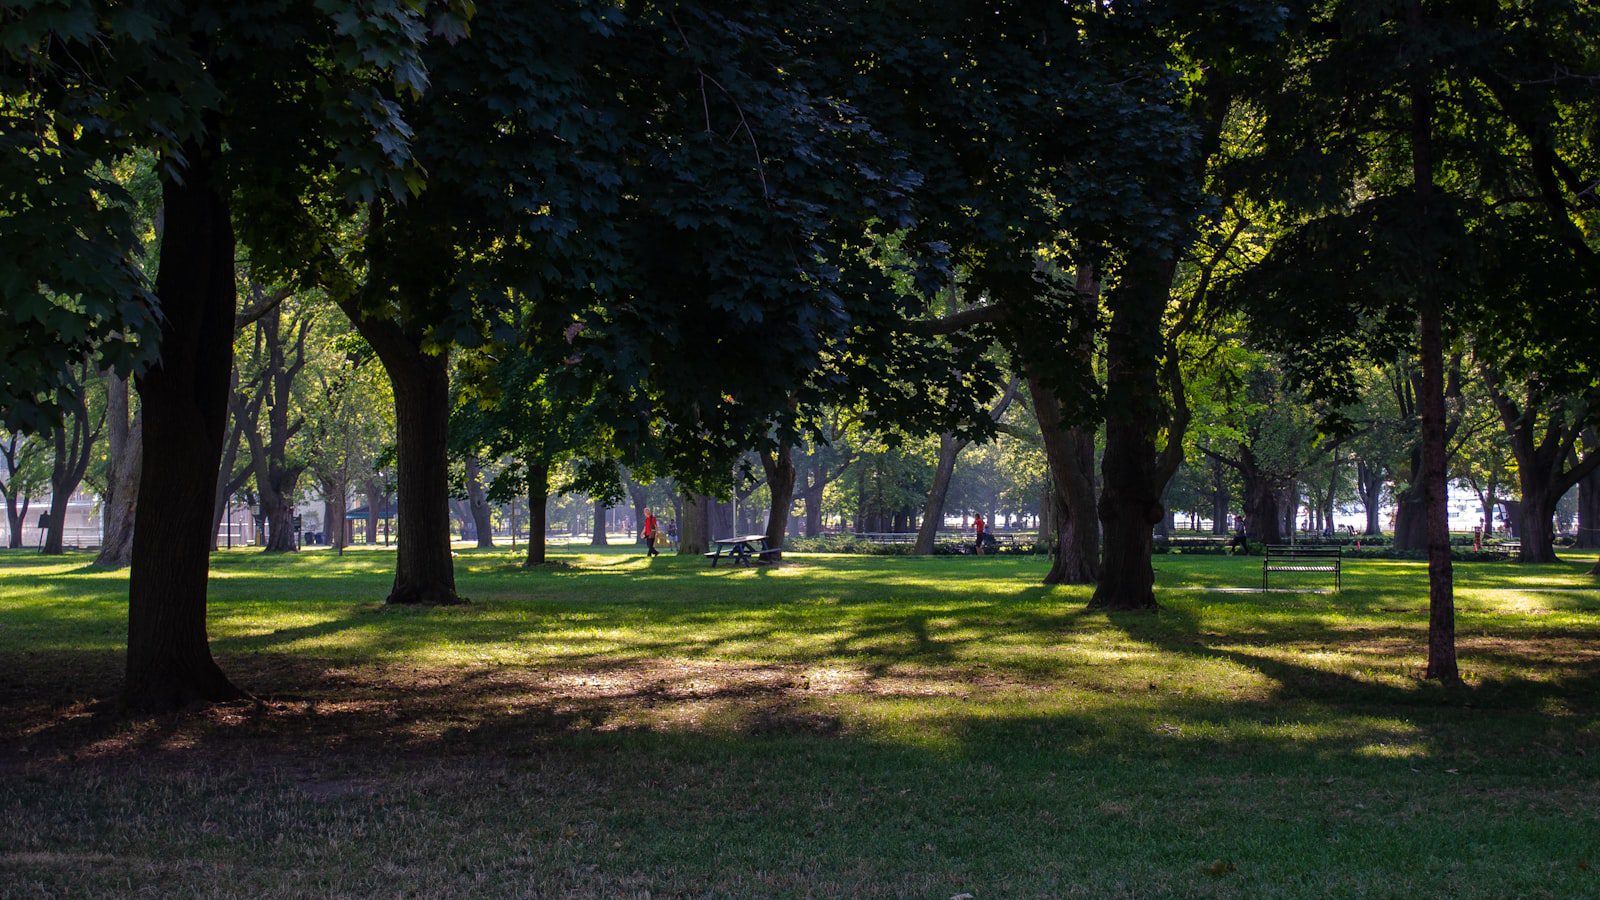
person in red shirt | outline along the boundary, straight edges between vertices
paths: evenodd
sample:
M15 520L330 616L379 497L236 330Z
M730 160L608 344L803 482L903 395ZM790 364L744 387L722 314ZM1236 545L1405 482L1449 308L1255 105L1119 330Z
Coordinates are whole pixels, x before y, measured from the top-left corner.
M975 516L975 539L974 554L982 554L984 550L985 523L981 513Z
M659 552L655 546L658 535L658 524L653 512L647 509L644 522L644 535L648 550L648 556L653 557L658 556Z

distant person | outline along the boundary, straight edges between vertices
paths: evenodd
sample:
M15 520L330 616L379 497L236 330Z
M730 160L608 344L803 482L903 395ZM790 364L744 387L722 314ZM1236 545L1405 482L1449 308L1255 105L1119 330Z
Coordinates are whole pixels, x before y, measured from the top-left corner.
M1244 517L1239 517L1236 522L1236 529L1233 536L1228 545L1229 551L1243 551L1248 549L1248 543Z
M660 555L656 547L656 543L658 536L658 522L652 511L646 509L643 532L647 546L647 553L649 557L655 557Z
M975 535L974 554L982 554L986 545L986 524L980 512L975 517Z
M678 542L678 526L675 520L667 524L667 534L669 544L676 546Z

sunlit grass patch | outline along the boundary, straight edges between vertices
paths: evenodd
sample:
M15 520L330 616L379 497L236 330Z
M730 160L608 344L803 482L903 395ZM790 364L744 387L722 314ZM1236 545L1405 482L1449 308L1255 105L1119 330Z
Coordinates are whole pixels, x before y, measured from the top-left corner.
M1259 592L1259 558L1158 558L1159 614L1091 613L1086 587L1043 587L1041 560L793 555L780 568L710 569L700 557L647 559L632 547L557 549L565 568L523 570L519 553L458 548L458 581L471 606L446 609L386 608L393 551L371 549L270 558L246 549L216 555L208 624L215 653L229 674L267 701L176 718L108 720L92 702L115 692L125 631L124 572L92 568L87 556L0 552L0 557L0 882L35 893L214 892L219 877L238 893L438 894L951 895L1595 895L1600 838L1600 592L1580 559L1555 566L1458 565L1458 641L1468 685L1449 690L1420 679L1428 609L1421 563L1351 562L1342 593Z

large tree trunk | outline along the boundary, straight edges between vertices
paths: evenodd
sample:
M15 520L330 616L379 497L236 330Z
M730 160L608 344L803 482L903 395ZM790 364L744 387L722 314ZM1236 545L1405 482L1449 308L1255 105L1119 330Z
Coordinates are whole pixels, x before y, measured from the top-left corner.
M1283 544L1285 539L1281 528L1282 522L1278 488L1268 478L1246 470L1243 476L1246 508L1246 526L1247 538L1252 541L1270 545Z
M456 593L452 560L447 465L449 398L448 360L444 354L430 354L417 349L403 366L391 367L384 361L394 386L397 432L397 516L399 529L395 582L387 602L393 604L451 605L464 602Z
M323 482L322 488L324 503L324 536L326 544L337 551L342 551L346 545L345 525L348 506L348 484L341 480Z
M1423 475L1420 466L1413 472L1413 482L1405 489L1395 495L1396 507L1394 546L1396 550L1411 551L1425 550L1427 544L1427 515L1426 494L1422 481Z
M142 416L136 412L129 418L130 394L128 381L113 374L107 374L108 459L107 494L102 506L104 524L102 544L95 562L100 565L127 566L131 563L133 524L139 486L139 474L142 458Z
M1045 584L1089 584L1097 582L1100 576L1100 539L1095 513L1095 490L1093 468L1094 432L1079 425L1068 427L1059 398L1036 378L1030 376L1028 383L1045 450L1048 480L1052 486L1054 538L1051 566L1044 579Z
M184 148L184 164L169 159L163 179L164 218L156 289L164 311L159 361L137 379L144 420L140 481L142 497L136 508L129 590L129 626L123 701L133 709L173 709L198 701L223 701L242 697L212 659L206 631L206 604L212 504L226 423L236 300L233 232L224 187L214 182L212 165L221 143L214 135L203 145L192 142Z
M771 500L766 532L768 547L781 552L785 542L797 475L792 456L792 448L786 445L773 454L761 453Z
M548 465L529 462L527 466L528 470L528 498L529 532L527 556L524 565L530 567L541 565L546 561L546 543L548 504Z
M465 462L469 512L473 523L477 547L482 548L494 548L492 516L485 493L480 463L476 456L468 455Z
M1160 499L1164 484L1158 484L1157 433L1163 423L1163 405L1158 385L1162 319L1168 300L1174 263L1146 250L1129 259L1113 299L1111 321L1106 344L1106 443L1102 463L1103 486L1098 507L1104 534L1102 575L1090 603L1091 607L1116 610L1157 609L1153 591L1152 528L1164 515Z
M609 508L604 500L596 496L593 501L594 524L592 530L590 546L595 547L603 547L608 546L607 526L607 513Z
M929 555L933 553L938 529L942 526L945 501L953 474L954 465L962 449L967 445L967 441L959 439L951 434L941 434L940 443L934 479L922 513L921 521L913 548L913 555Z
M806 537L816 537L820 535L822 530L822 507L824 486L820 481L807 489L804 495L805 515L804 533Z
M1523 472L1521 478L1523 489L1523 497L1520 507L1521 528L1518 561L1524 563L1552 563L1558 561L1554 548L1554 505L1558 497L1551 497L1547 484L1529 473Z
M340 303L356 328L375 350L393 386L396 418L396 512L399 534L394 585L386 602L393 604L453 605L465 602L456 592L451 551L451 524L448 476L449 382L448 355L423 351L421 341L390 319L367 319L353 303ZM369 482L369 523L374 523L379 511ZM369 534L375 535L375 527L369 524Z
M710 542L710 523L709 518L712 501L707 495L687 494L683 496L678 553L682 555L702 554L708 551Z

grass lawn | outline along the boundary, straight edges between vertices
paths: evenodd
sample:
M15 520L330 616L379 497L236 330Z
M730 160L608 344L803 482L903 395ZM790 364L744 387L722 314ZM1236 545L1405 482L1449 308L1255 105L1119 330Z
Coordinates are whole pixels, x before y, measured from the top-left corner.
M96 711L117 686L125 624L125 572L93 569L87 556L0 553L0 895L72 894L237 895L922 896L1600 896L1600 590L1581 556L1559 565L1457 564L1458 631L1466 687L1451 691L1419 680L1427 616L1423 564L1372 560L1348 564L1343 593L1258 592L1260 559L1158 556L1161 614L1091 614L1085 588L1043 588L1041 559L797 556L780 568L712 571L698 558L649 560L623 549L557 556L572 567L524 573L511 552L462 551L457 570L468 608L384 609L392 555L380 550L274 558L239 550L215 556L209 631L223 668L266 702L175 717L121 719Z

